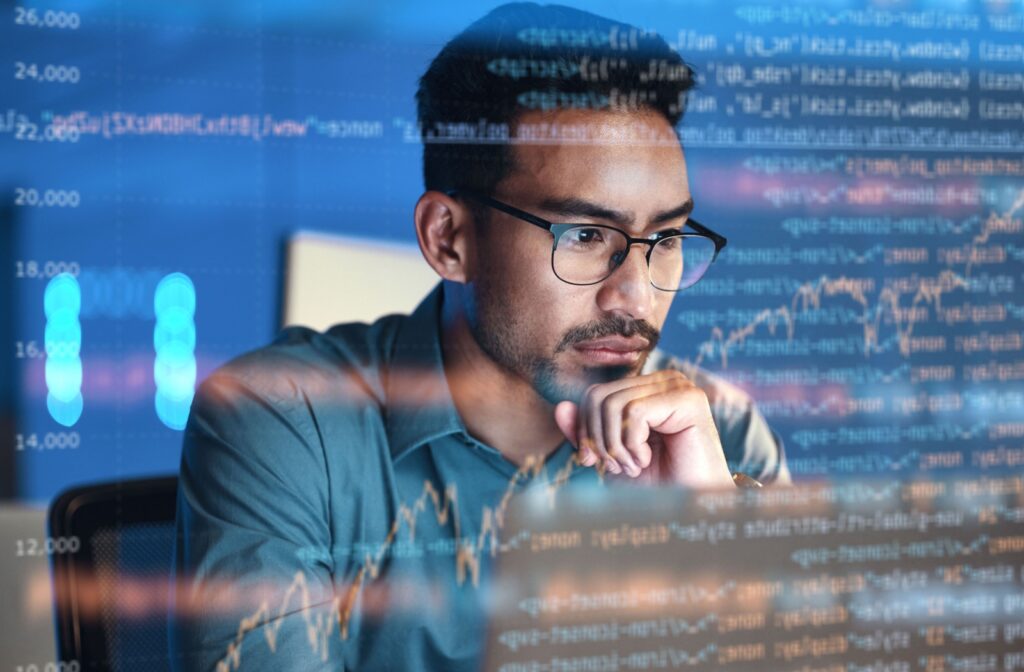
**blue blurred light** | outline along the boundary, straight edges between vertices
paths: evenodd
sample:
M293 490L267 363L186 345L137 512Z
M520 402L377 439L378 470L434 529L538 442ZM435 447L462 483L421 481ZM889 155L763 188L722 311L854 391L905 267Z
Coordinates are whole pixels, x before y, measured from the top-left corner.
M82 413L83 407L83 396L79 393L71 399L67 401L62 401L58 399L51 394L47 395L47 407L51 416L55 421L64 426L70 427L76 424Z
M47 319L44 334L44 343L46 355L45 370L45 380L47 388L47 408L52 418L61 425L71 427L80 419L84 404L81 392L83 380L83 369L80 355L82 339L82 333L79 317L82 302L80 285L75 277L67 273L61 273L50 280L44 293L44 310Z
M184 429L194 394L197 372L195 355L196 333L194 319L196 300L195 288L190 278L183 273L171 273L160 280L154 293L154 311L156 319L153 336L153 343L156 354L154 362L155 408L158 417L167 427L178 430Z

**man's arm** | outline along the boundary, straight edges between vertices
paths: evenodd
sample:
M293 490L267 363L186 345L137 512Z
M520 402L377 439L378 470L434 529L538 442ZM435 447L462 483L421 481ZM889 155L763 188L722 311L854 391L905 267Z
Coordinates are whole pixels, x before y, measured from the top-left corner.
M339 669L340 657L330 546L328 473L311 410L301 391L285 376L276 376L266 386L249 384L229 373L218 372L199 387L185 432L178 498L174 604L170 627L172 662L177 670L296 670Z

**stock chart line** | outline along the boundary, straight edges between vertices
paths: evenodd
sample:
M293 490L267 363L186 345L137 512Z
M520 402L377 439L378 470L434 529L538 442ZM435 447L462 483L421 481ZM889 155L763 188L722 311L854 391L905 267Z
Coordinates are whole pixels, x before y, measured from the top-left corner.
M921 303L941 308L943 296L956 290L967 288L979 246L985 244L993 234L1015 230L1013 217L1024 207L1024 190L1004 214L991 213L980 230L969 243L962 272L958 273L947 267L932 278L920 278L908 308L900 308L901 297L908 293L894 286L883 287L873 305L866 292L864 279L842 276L835 278L823 276L817 280L805 283L797 288L788 304L760 311L745 325L726 332L720 327L713 327L709 338L699 345L694 364L699 366L706 360L718 358L723 369L728 368L730 350L740 346L763 324L773 337L781 326L785 327L787 340L793 340L799 315L813 309L821 309L822 297L847 296L862 307L863 313L863 340L865 358L879 347L879 335L883 318L887 313L892 316L901 355L908 358L912 352L912 337L915 326L921 319L918 308Z
M217 672L229 672L241 666L243 643L247 634L261 627L270 652L276 652L278 634L293 603L297 598L312 652L326 662L328 651L328 639L337 627L341 641L347 640L357 598L366 581L378 578L386 556L405 525L410 543L415 540L416 526L420 515L432 506L434 519L443 527L451 517L456 551L455 555L457 584L464 585L469 571L471 585L479 588L480 555L486 550L494 557L499 549L498 535L505 523L505 514L510 503L517 483L524 478L545 477L540 485L549 504L553 505L555 496L579 464L576 453L556 472L553 479L547 479L547 470L540 457L531 454L511 477L497 507L483 506L481 527L474 541L464 542L458 514L458 498L456 484L449 484L442 493L428 480L424 481L422 492L411 504L402 503L383 543L376 554L366 553L343 597L335 597L331 602L331 610L310 615L313 607L305 572L298 570L275 611L265 599L254 612L240 620L236 635L228 645L224 656L217 664ZM599 478L603 483L604 469L597 467Z

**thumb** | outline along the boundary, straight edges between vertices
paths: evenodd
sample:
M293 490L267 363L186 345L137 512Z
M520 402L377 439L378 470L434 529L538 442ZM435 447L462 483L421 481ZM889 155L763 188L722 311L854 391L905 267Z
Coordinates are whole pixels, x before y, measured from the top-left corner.
M578 411L578 406L574 403L570 401L562 401L557 404L554 410L554 419L559 428L573 446L578 448L576 426Z

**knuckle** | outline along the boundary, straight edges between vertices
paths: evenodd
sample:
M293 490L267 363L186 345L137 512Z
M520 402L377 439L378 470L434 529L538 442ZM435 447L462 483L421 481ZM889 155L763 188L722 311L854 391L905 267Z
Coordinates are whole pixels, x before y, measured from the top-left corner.
M627 402L622 409L622 413L627 422L633 423L637 423L641 421L643 417L645 409L642 400L634 399Z
M708 405L708 397L702 388L692 385L683 392L688 400L692 403L704 405Z
M677 375L673 377L672 382L675 387L680 388L691 388L696 386L689 378L682 374L677 372Z
M600 405L603 416L607 418L616 417L620 415L625 402L620 394L616 393L607 396L602 400Z

